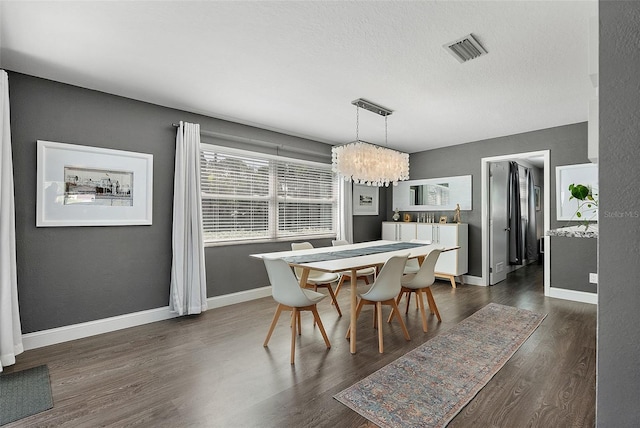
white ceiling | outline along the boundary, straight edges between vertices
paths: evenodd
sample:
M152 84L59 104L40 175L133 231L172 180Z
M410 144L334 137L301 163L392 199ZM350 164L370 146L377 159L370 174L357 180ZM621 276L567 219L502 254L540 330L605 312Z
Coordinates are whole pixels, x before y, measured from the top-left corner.
M588 118L588 99L594 94L587 70L589 18L598 5L593 1L429 1L377 2L315 1L151 2L129 1L35 2L1 1L0 6L0 67L118 95L306 137L332 144L340 144L355 140L355 108L350 101L362 97L394 110L388 121L389 147L412 152L584 121ZM489 54L461 65L442 46L473 32ZM384 145L384 119L380 116L360 110L360 139Z

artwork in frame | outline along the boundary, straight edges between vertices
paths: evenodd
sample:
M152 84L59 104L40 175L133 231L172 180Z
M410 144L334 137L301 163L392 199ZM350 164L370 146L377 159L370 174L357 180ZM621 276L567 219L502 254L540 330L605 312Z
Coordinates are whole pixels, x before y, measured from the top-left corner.
M540 211L541 209L541 188L538 186L534 186L534 190L535 194L534 193L535 201L535 209L536 211Z
M37 180L36 227L89 226L152 225L153 167L153 155L133 152L38 140L37 145Z
M378 215L378 210L379 188L375 186L369 186L357 184L353 184L353 215Z
M576 221L597 221L597 207L592 207L580 206L579 201L572 197L568 187L572 184L581 184L588 187L596 194L598 193L598 164L586 163L580 164L560 166L556 166L556 198L557 220ZM579 209L582 216L578 217L576 213Z

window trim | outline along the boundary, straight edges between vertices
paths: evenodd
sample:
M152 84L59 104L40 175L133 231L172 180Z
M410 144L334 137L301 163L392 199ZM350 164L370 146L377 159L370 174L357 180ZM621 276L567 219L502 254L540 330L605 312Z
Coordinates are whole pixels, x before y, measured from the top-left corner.
M338 188L338 182L339 178L333 173L333 180L335 205L334 214L334 232L323 234L284 236L280 236L265 238L255 238L239 239L219 241L204 241L204 247L215 247L233 245L245 245L249 244L283 242L298 241L302 239L310 240L336 238L339 219L340 203ZM208 143L201 142L200 145L201 150L218 152L225 154L252 157L280 162L290 162L300 165L306 165L331 171L331 164L283 156L269 154ZM270 230L277 230L278 226L278 219L277 215L279 198L276 191L276 169L275 164L270 162L269 181L269 215L268 222Z

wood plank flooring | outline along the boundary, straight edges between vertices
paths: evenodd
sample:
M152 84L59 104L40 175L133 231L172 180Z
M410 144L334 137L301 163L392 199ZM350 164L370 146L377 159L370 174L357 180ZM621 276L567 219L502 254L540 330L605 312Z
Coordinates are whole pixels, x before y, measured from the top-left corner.
M385 354L378 354L376 332L372 327L371 308L364 309L359 321L356 356L349 354L349 342L344 337L349 320L348 286L338 295L344 315L340 319L328 298L319 304L319 311L333 348L327 350L318 329L313 327L311 315L304 312L294 367L289 364L290 338L287 316L283 316L275 330L268 348L261 346L277 304L270 297L208 311L202 315L169 320L24 352L6 373L47 363L50 371L54 404L53 409L10 424L5 427L96 427L100 426L181 427L372 427L369 422L331 397L338 392L453 326L490 302L514 306L548 314L543 323L504 367L451 423L449 427L595 427L595 366L596 306L543 297L542 266L531 265L510 274L506 281L491 287L463 285L453 290L448 282L438 281L432 288L443 320L440 324L431 314L428 334L422 331L420 314L412 303L406 320L412 340L405 341L397 323L384 325Z

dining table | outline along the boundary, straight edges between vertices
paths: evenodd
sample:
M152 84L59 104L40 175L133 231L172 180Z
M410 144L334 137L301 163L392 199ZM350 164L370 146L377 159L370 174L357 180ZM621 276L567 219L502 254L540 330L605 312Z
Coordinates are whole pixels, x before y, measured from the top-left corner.
M459 247L446 248L438 244L431 244L382 240L373 241L330 247L320 247L307 249L254 254L249 256L256 258L280 258L284 260L292 267L302 268L302 273L298 281L302 287L306 285L310 270L332 273L344 273L349 272L352 279L357 277L357 270L371 267L380 268L390 258L397 255L406 255L410 258L417 258L420 262L434 249L445 251L457 250ZM351 330L350 337L350 350L351 354L356 354L356 336L357 332L356 321L357 293L356 281L351 281L350 294L350 326Z

